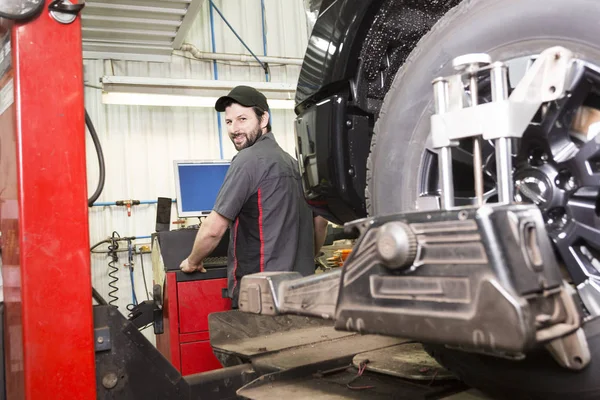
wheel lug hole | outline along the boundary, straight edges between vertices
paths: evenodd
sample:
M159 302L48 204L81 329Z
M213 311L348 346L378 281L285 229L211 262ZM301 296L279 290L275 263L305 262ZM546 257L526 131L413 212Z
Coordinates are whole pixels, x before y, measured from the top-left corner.
M539 166L544 164L548 162L549 158L548 154L542 150L535 148L537 149L533 149L529 152L528 159L528 163L533 166Z
M567 170L561 170L557 175L554 181L555 185L559 188L565 191L570 192L576 190L578 187L577 182L574 176Z
M549 229L561 229L565 226L568 221L567 213L564 207L555 207L548 211L545 215L545 221Z

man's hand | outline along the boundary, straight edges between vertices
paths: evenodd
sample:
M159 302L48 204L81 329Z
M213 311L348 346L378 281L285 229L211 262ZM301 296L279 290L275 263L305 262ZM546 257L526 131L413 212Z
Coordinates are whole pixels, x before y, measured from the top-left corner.
M197 271L204 273L206 272L205 268L203 267L203 263L201 262L197 264L192 264L189 260L189 258L185 258L180 265L180 269L184 272L187 273L191 273Z
M229 225L230 221L213 210L206 219L201 224L195 239L192 250L188 257L180 265L180 269L186 273L191 273L195 271L206 272L201 261L194 263L189 260L203 260L211 254L218 244Z

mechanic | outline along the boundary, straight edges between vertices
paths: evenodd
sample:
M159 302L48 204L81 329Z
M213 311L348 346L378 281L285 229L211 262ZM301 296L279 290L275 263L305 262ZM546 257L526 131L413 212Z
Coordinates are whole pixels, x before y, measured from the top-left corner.
M247 86L236 86L227 95L218 99L215 105L217 111L224 112L229 136L239 154L233 158L211 213L201 224L190 255L179 265L182 271L190 273L198 270L204 273L203 261L216 247L226 230L230 227L230 243L228 253L228 289L233 309L238 307L239 282L244 275L266 271L296 271L304 276L315 273L314 255L319 252L324 240L327 223L322 217L314 216L304 199L297 162L278 145L271 131L269 109L265 96L255 89Z

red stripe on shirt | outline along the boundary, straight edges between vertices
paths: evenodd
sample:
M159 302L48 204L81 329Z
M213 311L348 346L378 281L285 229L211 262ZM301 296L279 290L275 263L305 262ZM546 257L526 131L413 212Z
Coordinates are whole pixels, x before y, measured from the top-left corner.
M263 213L261 193L261 189L258 189L258 201L259 219L258 223L259 223L260 246L260 271L263 272L264 270L264 246L263 223Z
M237 247L236 245L238 233L239 220L239 216L235 221L234 232L233 254L234 267L233 272L233 277L234 281L233 290L234 292L237 285L237 280L236 273L238 264L237 257Z

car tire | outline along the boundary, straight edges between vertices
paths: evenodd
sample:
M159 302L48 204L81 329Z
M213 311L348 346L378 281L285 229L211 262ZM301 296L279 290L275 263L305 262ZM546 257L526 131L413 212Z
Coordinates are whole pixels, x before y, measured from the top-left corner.
M386 95L375 129L368 163L366 199L369 215L382 215L418 209L419 182L422 177L418 174L429 133L429 118L434 110L431 82L435 77L452 75L452 58L469 53L487 53L495 60L508 60L536 54L551 46L561 45L571 50L577 58L600 66L600 8L595 0L466 0L446 14L419 43L398 72L390 89ZM592 360L583 371L575 372L562 368L543 350L530 354L522 361L514 361L448 349L444 346L428 345L427 348L440 363L455 373L468 384L492 394L513 399L600 399L600 318L585 324Z

